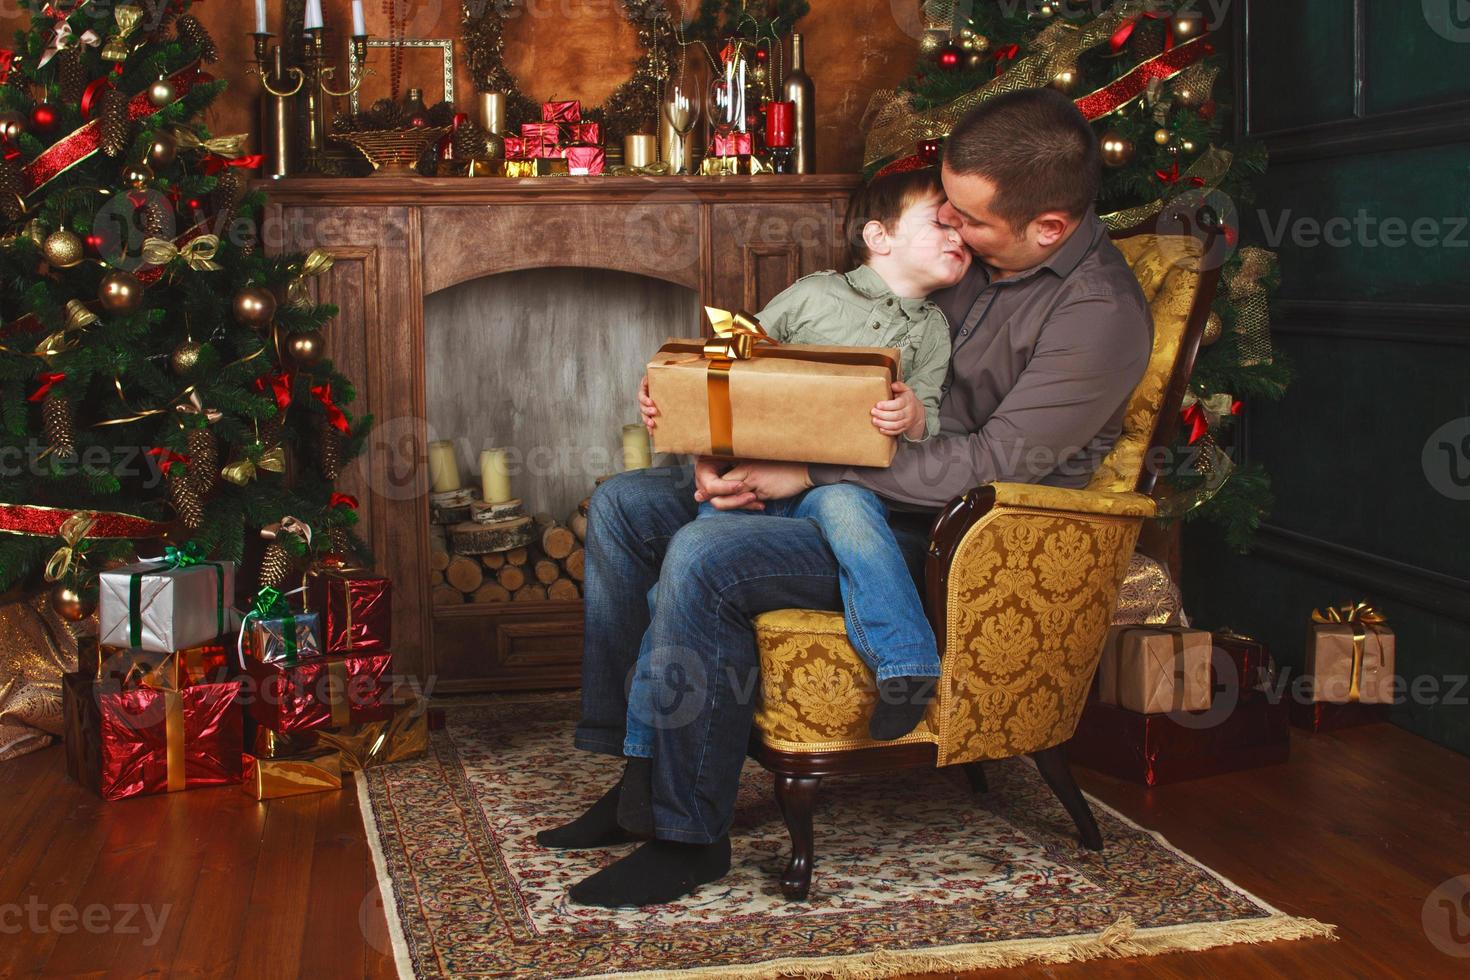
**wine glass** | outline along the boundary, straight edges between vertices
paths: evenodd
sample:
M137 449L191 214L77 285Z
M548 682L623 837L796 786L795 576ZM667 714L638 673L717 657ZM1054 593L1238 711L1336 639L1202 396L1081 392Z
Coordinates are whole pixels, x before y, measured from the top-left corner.
M670 169L677 174L689 173L690 162L687 151L687 136L695 128L701 113L701 106L693 80L682 71L677 77L671 77L666 84L660 112L677 137L668 148Z

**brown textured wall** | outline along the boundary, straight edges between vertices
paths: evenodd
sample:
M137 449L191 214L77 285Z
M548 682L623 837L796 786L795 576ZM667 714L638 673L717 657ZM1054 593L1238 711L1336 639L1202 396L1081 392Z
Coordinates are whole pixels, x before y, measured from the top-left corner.
M872 91L895 84L908 73L915 56L914 43L895 20L892 7L905 7L903 0L810 0L811 10L798 26L808 40L809 68L817 87L819 169L825 172L852 172L860 169L862 136L857 127ZM626 77L632 62L633 32L617 13L617 0L531 0L533 15L507 28L507 61L530 96L601 100ZM205 120L215 134L253 130L257 81L246 74L251 50L252 0L214 0L196 5L195 11L214 36L222 57L210 70L231 85ZM417 0L407 23L408 37L458 38L459 0ZM431 102L441 94L435 55L411 51L404 59L404 86L420 84ZM350 0L323 0L330 49L343 50L342 32L350 28ZM374 50L369 61L380 73L368 79L361 94L367 102L387 92L387 52ZM456 44L456 99L469 106L473 90L465 69L463 51ZM381 37L387 34L387 21L378 2L365 3L368 33ZM0 15L0 36L7 38L26 21L21 14ZM269 0L271 28L279 31L281 0ZM690 9L695 0L681 0Z

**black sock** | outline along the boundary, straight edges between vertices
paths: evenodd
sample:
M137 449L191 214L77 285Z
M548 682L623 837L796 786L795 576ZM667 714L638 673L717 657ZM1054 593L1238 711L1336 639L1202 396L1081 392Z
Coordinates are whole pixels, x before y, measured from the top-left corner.
M654 837L654 827L652 805L652 758L629 756L623 777L616 814L617 824L631 833L647 837Z
M623 780L617 783L582 815L570 823L538 833L536 839L542 846L552 848L592 848L628 842L637 838L619 826L617 818L618 803Z
M912 731L922 718L928 706L934 699L934 688L938 678L930 676L897 676L878 682L878 702L870 718L869 730L872 739L884 741L896 739Z
M730 842L728 835L708 844L692 844L652 839L608 867L573 885L569 891L569 898L576 904L601 906L610 908L668 903L693 892L699 886L719 879L729 872L730 865Z

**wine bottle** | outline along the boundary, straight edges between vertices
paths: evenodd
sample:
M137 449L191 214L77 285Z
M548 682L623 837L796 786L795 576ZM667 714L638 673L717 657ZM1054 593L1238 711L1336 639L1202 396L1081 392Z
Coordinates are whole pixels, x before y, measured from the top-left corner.
M803 39L801 33L793 33L791 37L792 49L791 68L783 87L785 101L795 102L794 151L795 172L799 174L816 174L815 151L816 145L815 96L813 83L804 66Z

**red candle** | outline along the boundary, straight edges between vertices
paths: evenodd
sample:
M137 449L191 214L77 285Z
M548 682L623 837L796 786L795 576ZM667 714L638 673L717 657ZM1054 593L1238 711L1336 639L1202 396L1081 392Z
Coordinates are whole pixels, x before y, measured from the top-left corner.
M790 101L771 101L766 104L766 123L765 142L768 147L792 147L795 113L795 103Z

